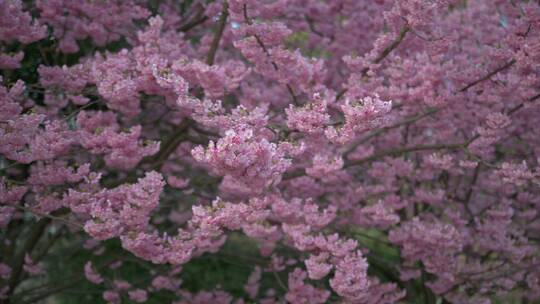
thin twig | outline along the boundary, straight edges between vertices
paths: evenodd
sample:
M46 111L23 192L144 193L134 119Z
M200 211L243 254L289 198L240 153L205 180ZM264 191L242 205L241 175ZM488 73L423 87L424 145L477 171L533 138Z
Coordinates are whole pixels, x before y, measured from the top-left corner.
M256 40L257 44L262 48L264 52L270 60L271 63L274 69L277 71L279 70L277 63L272 60L271 55L269 51L265 45L262 40L257 34L253 34L253 36ZM287 89L292 98L295 105L299 105L298 100L292 88L289 84L286 84ZM252 21L248 15L247 12L247 4L244 4L243 7L244 18L246 22L248 25L252 25Z
M540 93L536 95L526 100L528 101L524 102L523 102L516 106L510 109L507 113L507 115L511 115L513 114L522 108L523 108L526 102L532 102L540 98Z
M198 25L204 23L207 19L208 21L208 16L204 16L204 8L203 6L199 4L194 8L195 12L190 14L195 16L179 27L178 30L182 32L187 32L192 29Z
M482 77L468 84L458 91L460 92L464 92L471 88L472 87L490 78L496 74L510 67L516 63L516 59L511 59L511 60L502 66L494 70Z
M435 150L456 150L465 148L468 145L469 141L463 142L465 143L445 144L419 145L417 146L394 149L383 151L368 157L358 160L352 161L348 161L344 164L344 168L355 166L363 164L367 162L373 161L387 156L398 156L410 152L420 151Z
M384 60L391 52L399 46L399 45L404 39L406 35L409 31L410 30L409 26L405 25L400 31L398 37L375 58L372 63L377 64L378 64ZM370 69L369 67L365 67L362 71L362 75L367 76L367 74Z
M396 128L413 123L421 119L432 115L438 112L440 109L430 109L426 111L426 112L412 116L392 125L380 128L372 132L368 135L357 142L351 145L344 153L345 158L351 153L360 145L366 142L372 138L377 136L383 133Z
M395 40L376 57L372 62L374 64L378 64L384 60L389 54L399 46L404 39L407 33L409 32L410 28L406 25L401 29L399 34L396 40ZM349 89L345 88L338 93L336 97L336 101L340 99L348 90ZM368 73L370 69L369 67L365 67L361 72L363 76L367 77L367 73Z
M469 189L467 193L463 202L464 203L465 211L470 215L468 216L474 217L470 209L469 203L472 197L474 190L475 185L478 179L479 173L480 173L481 163L478 163L475 168L473 175L472 181L470 183Z
M405 147L378 152L378 153L362 159L358 160L350 161L346 161L343 168L347 168L364 164L365 163L389 156L399 156L411 152L421 151L438 150L455 150L464 149L474 140L479 137L473 137L473 138L462 143L448 144L441 144L421 145L410 147ZM302 176L306 174L305 169L299 169L292 172L288 172L283 175L283 180L286 180Z
M154 169L159 170L163 164L168 158L186 138L185 131L186 133L191 121L186 118L178 127L177 125L177 130L170 135L164 142L161 147L158 153L150 160L153 165Z
M22 211L28 212L31 213L37 217L44 218L48 218L51 220L59 221L64 223L68 225L71 225L82 230L84 227L78 224L69 221L59 216L54 215L45 213L42 213L38 212L26 207L18 205L12 205L16 208ZM67 212L66 208L65 210L60 210L59 214L60 213L63 214Z
M192 29L198 25L204 23L209 18L206 16L202 16L189 22L181 26L180 25L179 31L186 32Z
M325 37L325 35L316 29L314 25L314 20L310 17L306 15L305 18L306 21L311 32L312 32L321 37Z

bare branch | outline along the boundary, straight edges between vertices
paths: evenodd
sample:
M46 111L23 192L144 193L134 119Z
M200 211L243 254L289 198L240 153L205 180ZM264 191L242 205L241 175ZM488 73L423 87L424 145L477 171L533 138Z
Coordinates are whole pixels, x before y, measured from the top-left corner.
M218 26L208 53L206 62L209 66L213 65L219 44L225 28L228 16L228 2L224 0L222 11L218 22Z
M270 60L273 67L277 72L279 69L278 65L272 60L271 59L271 55L269 51L265 45L264 44L262 40L258 35L254 34L254 38L256 39L257 43L263 50ZM292 98L295 105L299 105L298 100L292 88L289 84L286 84L287 89ZM249 17L247 13L247 6L248 5L244 4L243 9L244 14L244 18L247 24L250 25L252 24L252 20Z
M472 87L490 78L496 74L510 67L516 63L516 59L512 59L504 65L496 69L482 77L468 84L458 91L460 92L464 92L471 88Z

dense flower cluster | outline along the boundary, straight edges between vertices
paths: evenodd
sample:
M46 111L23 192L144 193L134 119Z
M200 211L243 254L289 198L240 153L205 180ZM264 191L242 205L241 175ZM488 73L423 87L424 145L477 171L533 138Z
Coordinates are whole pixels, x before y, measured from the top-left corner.
M352 303L359 304L404 303L531 303L540 299L540 128L540 4L536 1L472 0L334 0L330 1L278 0L149 1L141 0L0 0L0 303L37 303L48 297L70 298L81 293L73 283L84 282L85 299L110 303Z

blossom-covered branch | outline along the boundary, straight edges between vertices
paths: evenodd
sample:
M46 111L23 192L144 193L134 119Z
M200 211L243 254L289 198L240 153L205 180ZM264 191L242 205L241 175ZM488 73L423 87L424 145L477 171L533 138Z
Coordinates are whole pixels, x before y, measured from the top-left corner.
M349 303L362 304L407 303L531 303L540 299L540 107L540 6L537 1L441 0L366 1L242 0L182 1L109 0L4 0L0 6L0 302L12 304L48 301L126 303Z

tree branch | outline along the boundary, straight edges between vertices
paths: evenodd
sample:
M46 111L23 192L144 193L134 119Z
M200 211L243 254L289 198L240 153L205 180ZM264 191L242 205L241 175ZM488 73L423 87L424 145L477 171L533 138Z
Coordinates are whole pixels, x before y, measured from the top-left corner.
M256 34L252 35L256 40L257 44L262 48L264 52L270 60L271 63L274 69L277 71L279 70L277 63L272 60L270 52L264 44L261 38ZM286 84L287 89L292 98L295 105L299 105L298 100L292 88L289 84ZM243 6L244 19L248 25L252 25L252 21L249 17L247 13L247 6L245 3Z
M324 34L317 30L314 25L314 21L310 16L306 15L305 18L306 21L311 32L312 32L321 37L325 37Z
M417 146L401 148L383 151L368 157L359 160L353 161L348 161L344 164L344 168L346 168L363 164L367 162L373 161L387 156L399 156L406 153L411 152L431 150L456 150L465 148L468 145L469 141L463 142L465 143L445 144L419 145Z
M152 165L155 170L159 170L163 164L168 158L176 149L180 144L182 142L186 139L186 133L189 126L191 122L189 119L184 119L181 124L177 128L177 130L170 135L164 142L157 154L151 158Z
M23 264L24 266L25 255L30 253L36 245L47 227L51 221L51 219L47 217L43 217L34 225L26 241L21 249L18 253L14 258L13 262L11 263L12 269L11 275L8 281L8 289L7 293L8 299L12 295L15 289L18 285L20 276L22 272Z
M471 200L475 185L478 179L479 173L480 173L481 163L478 163L476 166L474 171L472 181L471 179L470 185L463 202L464 203L465 211L466 211L472 219L474 216L471 211L469 205L470 200Z
M404 39L406 35L409 31L411 29L407 26L404 26L400 31L400 32L397 38L391 45L384 49L382 53L375 59L373 63L377 64L379 63L387 57Z
M441 109L430 109L423 113L415 115L411 117L405 119L393 125L383 127L372 132L368 135L356 143L352 144L344 153L345 158L356 149L360 145L366 142L370 139L388 131L399 127L413 123L421 119L432 115L438 112Z
M400 32L396 40L394 41L377 56L372 62L372 63L377 64L381 62L395 49L399 46L404 39L406 35L409 31L411 29L407 26L404 26L400 31ZM345 89L341 90L336 97L336 100L338 100L349 90L345 88ZM362 76L367 76L367 74L370 69L369 67L365 67L361 72Z
M399 45L404 39L406 35L409 31L410 30L409 26L405 25L400 31L398 36L396 40L395 40L387 47L374 59L372 63L377 64L378 64L384 60L391 52L399 46ZM361 71L362 75L366 76L370 68L366 67Z
M516 59L512 59L504 65L496 69L482 77L468 84L458 91L460 92L464 92L471 88L472 87L490 78L496 74L510 67L516 63Z
M351 161L346 161L343 167L344 169L347 168L364 164L364 163L380 159L389 156L398 156L402 155L406 153L419 151L438 150L453 150L464 149L477 137L473 137L473 138L462 143L448 144L443 144L421 145L410 147L405 147L401 148L382 151L378 153L373 155L359 160ZM283 180L287 180L305 175L306 174L305 169L301 169L294 171L285 173L283 176Z
M507 115L511 115L513 114L522 108L525 104L525 102L523 102L518 105L510 109L507 113ZM526 102L532 102L540 98L540 93L528 99L527 100Z
M179 27L178 30L182 32L186 32L190 30L198 25L204 23L207 19L208 21L208 16L204 16L204 6L203 8L200 4L194 9L196 13L191 13L195 15L195 16Z
M219 47L219 44L225 28L228 16L228 2L224 0L222 10L218 23L218 27L215 34L208 53L206 63L211 66L214 62L217 51Z

